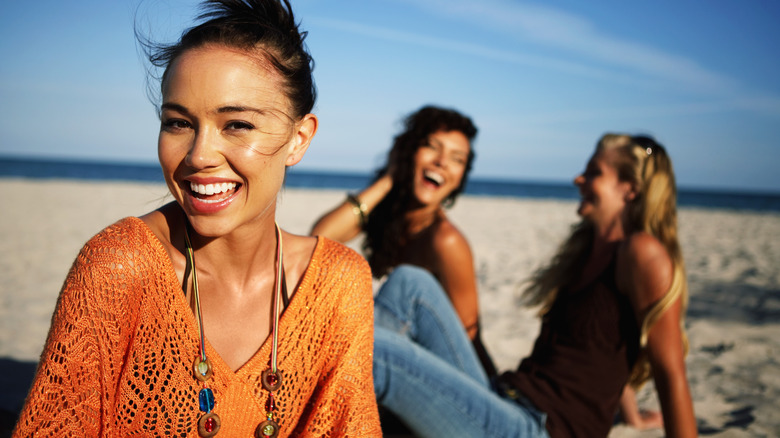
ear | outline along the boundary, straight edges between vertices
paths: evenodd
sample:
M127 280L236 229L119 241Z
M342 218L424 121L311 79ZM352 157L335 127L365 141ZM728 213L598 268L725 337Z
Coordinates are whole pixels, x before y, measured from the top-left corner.
M300 162L309 146L318 128L318 118L313 114L308 114L295 124L295 130L288 150L288 154L285 163L286 166L292 166Z
M635 199L637 195L637 191L635 187L631 184L627 183L623 183L625 184L624 189L624 198L625 202L629 203Z

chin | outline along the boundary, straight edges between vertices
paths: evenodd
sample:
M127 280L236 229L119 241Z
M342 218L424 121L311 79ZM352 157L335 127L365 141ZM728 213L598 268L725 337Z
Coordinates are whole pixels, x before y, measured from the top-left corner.
M188 219L192 227L198 235L211 238L219 237L227 234L235 228L233 224L227 223L225 221L212 217L197 215L192 216L188 214Z
M428 198L418 199L419 204L426 207L435 206L441 206L443 201L443 199L441 199L437 197L438 198Z
M588 218L590 213L591 213L589 208L585 205L580 205L577 210L577 215L581 217L582 219L586 219Z
M433 203L433 197L429 195L431 194L423 191L415 190L414 195L414 199L418 204L423 205L429 205L432 201Z

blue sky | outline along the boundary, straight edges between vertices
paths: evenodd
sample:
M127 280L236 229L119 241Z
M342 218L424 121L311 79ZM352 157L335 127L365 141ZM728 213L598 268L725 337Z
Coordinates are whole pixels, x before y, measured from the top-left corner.
M403 116L427 103L457 108L472 117L480 129L476 144L475 177L567 182L582 169L597 139L605 132L650 133L666 146L673 158L680 187L780 191L780 25L780 2L769 0L658 1L654 2L463 0L293 0L294 9L308 35L307 43L314 57L319 98L315 111L320 118L320 130L300 168L368 172L381 163ZM153 106L146 98L144 67L135 46L133 26L136 21L155 39L176 37L194 16L196 1L142 0L101 0L74 1L37 0L33 2L3 1L0 7L0 154L155 162L158 124Z

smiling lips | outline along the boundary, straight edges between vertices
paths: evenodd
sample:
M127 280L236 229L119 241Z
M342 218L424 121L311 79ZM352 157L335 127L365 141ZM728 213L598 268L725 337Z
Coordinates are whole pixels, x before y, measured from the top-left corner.
M230 182L203 184L199 184L194 182L190 182L190 188L193 194L199 201L207 203L217 203L228 199L237 185L235 182ZM215 195L220 195L225 193L225 196L217 196L210 198Z
M437 186L441 186L444 182L444 180L443 176L437 173L431 171L425 170L427 171L424 171L423 175L426 179L427 180L431 182Z

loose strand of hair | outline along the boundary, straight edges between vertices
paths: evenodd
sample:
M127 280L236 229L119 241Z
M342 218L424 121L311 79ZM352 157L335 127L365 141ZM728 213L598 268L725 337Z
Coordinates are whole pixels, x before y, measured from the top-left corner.
M551 308L560 290L572 281L574 275L584 263L590 251L593 240L593 228L589 223L582 221L572 227L572 231L569 237L559 248L549 264L535 271L523 292L521 298L523 304L529 307L539 306L539 316L546 314Z

